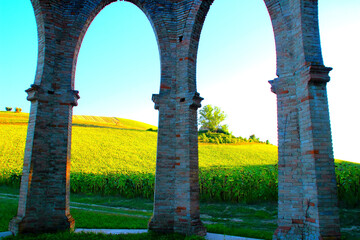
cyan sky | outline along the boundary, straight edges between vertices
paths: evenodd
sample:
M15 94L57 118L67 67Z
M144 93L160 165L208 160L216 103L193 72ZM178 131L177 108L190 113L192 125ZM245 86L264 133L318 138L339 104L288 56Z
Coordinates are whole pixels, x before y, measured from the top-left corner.
M211 104L221 107L228 115L227 123L234 134L247 137L252 133L264 140L268 139L277 145L276 97L270 90L270 85L266 82L276 77L275 47L271 23L265 6L262 0L215 0L205 22L199 46L197 75L198 91L205 99L202 105ZM80 91L79 106L74 108L74 114L113 116L133 119L157 125L157 111L152 108L151 95L159 92L160 67L158 50L154 33L145 15L135 6L126 2L115 2L104 9L95 19L87 31L79 54L75 84L75 89ZM341 159L360 162L357 147L358 136L360 136L360 93L359 60L360 52L360 0L319 0L320 29L324 61L325 65L335 69L330 73L331 80L328 86L328 91L335 157ZM0 111L8 107L21 107L24 112L29 112L30 105L24 92L34 81L37 57L37 36L35 19L30 1L26 0L0 0Z

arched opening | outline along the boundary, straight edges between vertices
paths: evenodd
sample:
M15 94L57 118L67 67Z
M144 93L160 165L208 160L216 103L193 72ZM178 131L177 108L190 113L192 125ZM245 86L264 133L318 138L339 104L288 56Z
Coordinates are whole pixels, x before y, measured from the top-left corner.
M262 141L269 140L272 145L245 142L234 144L226 144L202 143L201 137L199 144L199 157L201 194L213 200L227 201L227 205L218 203L218 207L223 209L223 216L213 214L213 218L227 218L228 221L220 220L214 225L210 224L206 227L210 233L223 228L237 229L239 235L251 237L251 230L264 231L271 237L276 228L276 204L277 192L270 192L276 189L277 175L277 147L273 145L277 145L277 120L276 95L271 92L267 81L276 77L276 58L274 36L273 30L267 9L263 1L219 1L215 0L205 20L200 39L197 63L197 78L198 90L204 98L202 105L210 104L221 108L227 115L227 119L223 124L228 124L230 132L237 137L249 138L253 134ZM250 207L243 203L263 202L265 198L274 202L269 205L254 205ZM202 203L202 211L209 211L206 203Z
M221 106L224 111L228 113L227 122L235 135L247 137L254 134L262 139L269 139L272 144L277 144L276 119L276 96L269 91L270 87L267 81L276 77L276 61L274 37L270 19L263 1L256 1L249 3L244 3L228 1L214 1L206 18L201 37L198 53L198 61L197 76L198 88L202 95L206 96L202 104L211 104Z
M332 0L327 2L319 1L319 20L322 49L325 65L334 68L330 73L331 79L328 88L328 93L334 152L335 158L353 162L360 162L357 152L356 141L356 137L360 132L360 128L358 124L360 120L360 116L357 111L349 111L349 107L344 107L351 103L359 103L358 90L360 86L357 70L358 68L358 57L360 54L360 47L358 43L360 40L360 34L356 30L360 25L360 16L357 14L360 10L360 3L352 0L346 1L339 5L337 1Z
M20 3L16 1L0 1L0 31L1 35L0 42L0 131L1 138L0 145L0 183L2 187L4 183L15 186L19 185L22 172L28 120L30 108L30 102L26 100L27 95L24 91L34 82L37 60L37 30L34 12L30 1L24 1ZM19 194L16 186L14 193Z
M120 196L111 204L106 197L98 203L110 207L129 206L129 200L123 202L120 197L127 198L141 197L148 200L153 198L153 190L156 158L156 132L147 130L157 128L157 113L151 100L151 95L159 90L160 82L160 64L157 44L154 32L147 17L136 5L123 1L119 1L106 6L95 18L88 29L82 43L78 57L75 81L75 89L79 90L81 98L78 106L74 108L72 136L71 191L80 193L103 194L111 199L115 196ZM99 222L98 228L112 228L105 222ZM137 228L146 228L148 219L144 218L145 224ZM77 210L71 212L76 221ZM71 197L73 201L78 201L79 197L75 198ZM150 218L149 213L145 212L145 217ZM116 228L128 228L120 225Z
M327 217L326 206L336 207L336 187L333 175L331 137L327 106L326 90L329 68L323 67L317 25L317 1L308 1L306 7L298 2L289 5L287 1L276 1L270 7L270 1L264 0L268 5L274 26L280 67L279 78L272 82L272 90L278 95L279 129L283 130L284 134L279 134L280 156L279 167L284 169L279 175L279 183L286 183L285 191L279 191L279 199L283 198L279 204L282 208L282 217L279 209L279 236L290 230L308 230L301 226L304 222L316 231L315 235L321 238L323 229L329 229L338 224L337 213ZM70 141L72 108L77 104L77 93L73 88L74 72L77 53L79 46L78 40L85 34L84 26L91 21L104 5L91 6L98 9L88 8L81 4L74 6L72 1L58 7L65 11L56 18L47 12L49 4L44 1L45 6L38 6L34 0L39 27L43 27L42 19L46 18L45 34L40 37L40 41L47 39L48 48L55 51L39 51L45 60L40 66L36 81L44 85L34 85L29 92L29 97L32 102L30 124L33 128L25 155L24 171L20 197L18 214L11 222L10 228L16 233L25 222L38 224L36 230L31 223L26 231L50 230L68 229L73 227L73 220L69 212ZM199 34L208 5L214 1L197 1L193 6L190 1L165 5L146 5L147 10L151 11L162 36L158 35L162 53L162 80L159 94L153 95L155 107L159 109L161 121L159 136L160 147L157 169L162 169L161 174L157 174L157 180L162 178L156 196L162 199L155 206L154 217L158 206L158 214L149 225L149 229L157 229L161 231L181 231L185 233L206 234L199 218L197 174L198 174L196 112L202 99L196 91L195 76L196 52ZM322 175L332 172L326 178L329 189L322 187L323 183L317 181ZM75 12L66 12L70 9L83 11L79 14L90 18L78 18ZM113 178L108 178L101 183L106 186L115 182ZM163 12L183 19L168 18L158 12ZM177 36L177 31L184 27L184 35ZM225 181L235 181L225 174ZM295 184L287 184L288 179L294 179ZM323 233L339 236L339 228L336 233ZM302 29L307 29L312 34L303 33ZM98 127L107 128L106 122ZM288 21L288 16L297 16ZM26 215L29 211L39 212ZM132 187L133 181L127 181ZM280 9L284 14L277 14ZM186 14L188 19L182 21ZM113 128L120 129L116 124ZM289 24L283 28L285 22Z
M74 110L74 114L79 115L93 112L97 115L106 116L121 116L141 121L145 119L149 124L157 125L157 112L153 110L154 106L151 100L151 93L159 90L160 68L159 55L155 35L149 21L141 10L133 4L124 1L112 3L103 9L95 18L88 29L81 46L77 64L75 88L81 90L81 99L78 106Z
M300 235L309 228L310 236L333 236L340 239L339 215L337 207L335 173L333 154L332 150L330 125L326 89L326 84L329 80L328 72L332 69L323 66L317 19L318 11L317 1L302 5L290 5L285 1L265 1L273 24L276 41L277 59L277 78L271 81L272 91L277 94L279 153L279 174L278 181L279 189L278 194L279 198L278 227L274 234L274 238L285 236ZM333 211L328 217L324 212L331 205ZM329 174L327 180L322 177L325 172ZM334 228L331 232L327 230Z
M30 105L26 98L26 93L23 91L33 83L36 68L37 52L37 33L35 17L30 1L19 4L12 1L1 1L0 6L1 15L0 18L0 31L2 35L0 42L0 77L1 81L0 84L1 94L0 98L1 104L1 111L5 111L5 107L12 107L14 112L15 107L22 108L22 112L28 113Z
M126 174L131 175L129 179L125 179L125 183L130 185L135 182L134 180L138 175L130 173L137 172L142 173L153 181L145 181L148 179L142 179L146 188L147 192L152 192L147 197L151 198L153 194L153 182L155 166L156 133L153 131L145 131L149 128L156 128L157 122L157 113L151 100L151 95L159 90L160 80L160 72L158 50L154 33L148 20L144 14L135 6L126 2L117 2L107 7L102 11L109 16L100 28L112 25L107 30L110 34L115 28L125 30L111 36L107 35L104 39L98 40L102 44L107 46L121 44L126 47L120 48L102 49L91 56L87 55L82 58L90 60L86 69L98 68L99 72L93 71L88 76L85 72L82 76L77 76L76 87L80 89L81 96L88 108L80 109L78 114L89 115L111 116L113 121L107 124L106 119L102 119L98 125L93 127L100 129L112 129L111 123L115 123L114 130L126 132L125 134L119 134L114 137L121 135L123 143L116 149L112 148L104 149L103 155L119 158L119 154L127 156L122 165L118 163L110 165L110 167L120 172L126 169ZM23 72L18 70L19 68L26 69L30 66L33 66L31 77L18 77L27 83L24 84L12 78L8 78L10 82L2 81L3 85L2 90L12 93L13 90L9 91L10 87L20 87L20 90L16 89L16 94L9 94L9 101L14 101L17 97L11 98L19 93L23 93L22 101L29 106L24 90L34 83L34 76L36 64L37 44L36 32L35 31L34 41L34 59L29 61L29 53L15 44L20 44L24 41L33 43L30 39L23 36L12 37L18 40L7 43L3 37L4 45L8 47L13 42L14 47L26 53L26 58L18 52L11 54L1 54L1 70L7 70L0 73L9 75L10 71L13 76L20 76L20 73L27 74L28 70ZM12 152L2 152L8 161L8 157L16 157L15 168L10 168L11 174L16 170L17 175L13 177L18 185L22 171L26 131L25 126L28 121L28 116L14 127L20 127L24 130L21 139L23 146L18 148L19 154ZM8 24L9 21L13 23L11 31L5 30L8 32L18 32L22 34L27 31L20 32L20 26L15 26L23 23L18 20L23 18L17 18L17 21L8 19L0 23ZM87 167L95 165L97 158L96 161L78 164L73 160L71 168L80 169L80 172L86 174L88 169L81 169L81 167ZM23 20L34 24L29 29L36 31L34 12L30 2L25 9L31 13L32 21L28 20ZM77 128L81 128L81 125L87 125L86 131L91 136L98 137L96 133L90 131L92 122L78 122ZM6 8L14 16L29 16L21 13L15 14L9 10L11 5L14 9L22 9L21 6L8 3L2 10ZM87 152L79 156L78 159L92 157L86 155L91 151L94 143L90 141L88 147L82 146ZM1 160L1 167L9 167L13 162ZM129 42L120 42L124 36L134 45L138 41L137 46L129 47ZM151 125L134 121L120 120L115 119L115 117L130 119L149 123ZM103 166L100 166L101 170L108 169L109 165L105 166L106 160L100 159ZM80 53L78 68L81 74L82 55ZM30 111L20 104L14 106L22 108L25 113ZM111 56L115 56L118 60L109 59L109 56L102 55L106 52ZM86 45L90 44L86 37L82 47L86 49ZM120 140L119 138L106 139L113 143ZM109 179L103 179L98 182L94 181L90 183L102 184L101 181L108 181ZM101 20L102 12L99 17L95 19L94 24ZM90 46L91 51L98 48L99 44L95 46ZM96 89L96 92L89 92L84 89ZM121 152L115 151L122 147L127 148ZM109 137L104 131L100 137ZM94 186L90 184L87 189L94 190ZM113 75L118 77L114 80L108 77ZM118 24L113 20L120 16ZM110 14L105 12L109 9L114 11ZM140 151L144 144L147 148L143 151ZM116 99L111 99L110 94L117 97ZM97 102L91 102L91 98L97 99ZM134 136L136 137L135 141L129 141ZM3 180L3 173L1 168L1 180ZM115 42L105 41L108 40L120 40ZM139 167L143 167L146 171L139 170ZM8 133L18 138L17 134ZM109 147L104 144L99 148ZM76 186L76 181L73 181L75 188L80 186ZM130 158L138 153L135 159ZM145 228L148 220L145 218ZM111 178L114 182L119 179ZM103 106L110 105L109 109ZM112 156L109 151L115 152ZM16 214L12 213L9 219ZM6 226L2 231L8 230ZM137 189L137 194L142 190ZM17 83L10 86L9 83ZM83 141L83 145L89 142ZM141 161L147 162L141 165ZM96 113L94 109L100 110ZM82 180L89 180L89 177ZM148 213L144 214L149 218ZM120 5L120 9L115 8ZM5 14L0 16L5 18ZM126 59L120 57L124 55ZM0 95L5 97L5 93ZM80 107L83 103L84 102L80 102ZM89 32L91 35L91 26ZM113 84L106 85L109 82ZM125 131L121 128L127 128ZM88 184L83 181L82 184ZM16 203L14 199L14 208ZM99 34L100 37L105 35ZM99 68L101 63L104 64ZM23 66L19 66L20 62ZM121 105L125 107L117 107ZM128 153L132 151L132 155ZM14 194L18 193L18 189Z

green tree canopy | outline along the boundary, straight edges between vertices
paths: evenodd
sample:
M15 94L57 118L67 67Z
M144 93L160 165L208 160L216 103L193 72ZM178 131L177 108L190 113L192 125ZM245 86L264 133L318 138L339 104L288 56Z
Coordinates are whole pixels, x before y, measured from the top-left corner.
M205 105L199 112L200 116L199 119L199 123L201 127L201 129L207 129L211 131L215 132L219 130L222 130L222 125L219 125L226 119L226 115L219 107L210 105ZM227 126L228 125L224 125L224 130L228 131Z

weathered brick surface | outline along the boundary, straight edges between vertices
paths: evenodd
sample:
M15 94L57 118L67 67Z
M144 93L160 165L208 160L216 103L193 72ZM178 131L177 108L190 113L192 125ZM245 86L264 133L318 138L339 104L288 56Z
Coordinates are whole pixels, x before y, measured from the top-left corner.
M326 84L329 80L328 73L330 69L323 66L319 35L318 22L317 1L304 0L300 1L265 1L273 24L277 54L277 70L278 78L271 82L273 92L277 94L278 106L279 171L279 197L278 228L274 235L274 239L324 239L330 237L340 240L340 231L336 192L336 185L328 106L326 91Z
M323 66L319 36L317 0L264 0L272 21L276 45L278 78L270 82L273 92L277 94L279 151L279 199L278 228L274 234L274 239L340 239L333 156L326 89L330 69ZM106 6L116 0L61 1L51 0L32 0L38 27L39 45L38 66L34 84L27 91L31 107L20 194L18 213L10 223L10 230L15 233L48 232L74 229L74 221L69 212L69 187L72 107L77 105L78 92L74 90L74 79L78 52L87 29L97 14ZM153 27L159 47L161 60L160 92L153 95L154 106L159 112L159 121L154 210L149 229L154 231L204 235L206 231L200 220L199 203L197 125L197 110L201 105L201 98L196 89L196 70L197 52L202 26L213 0L129 0L145 13Z

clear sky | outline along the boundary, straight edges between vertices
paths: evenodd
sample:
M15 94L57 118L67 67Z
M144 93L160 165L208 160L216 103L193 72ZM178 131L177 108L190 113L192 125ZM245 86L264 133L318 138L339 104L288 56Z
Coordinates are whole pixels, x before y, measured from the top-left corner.
M235 135L246 137L253 134L262 139L277 145L276 95L271 93L268 81L276 77L276 65L275 46L271 23L263 0L215 0L207 17L202 33L199 46L197 74L198 91L205 100L201 103L219 106L228 116L226 123ZM159 92L160 81L160 66L158 49L154 33L145 15L135 5L120 1L107 6L95 19L87 31L79 54L75 84L75 89L80 91L79 105L73 109L75 114L122 117L141 121L157 125L158 115L151 100L151 94ZM360 162L357 150L360 133L360 65L360 0L319 0L320 30L324 62L326 66L335 68L330 74L331 80L328 84L328 92L335 158ZM37 58L37 32L34 14L29 0L0 0L0 109L5 111L5 107L20 107L25 112L29 112L30 104L26 99L25 91L34 81Z

